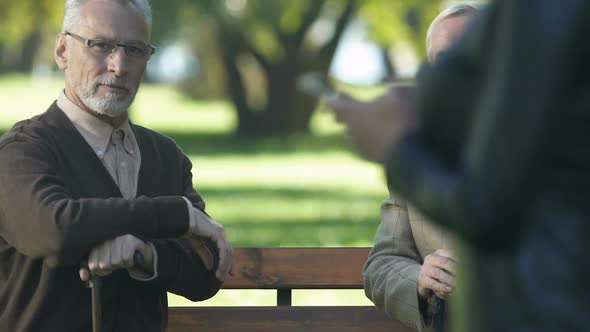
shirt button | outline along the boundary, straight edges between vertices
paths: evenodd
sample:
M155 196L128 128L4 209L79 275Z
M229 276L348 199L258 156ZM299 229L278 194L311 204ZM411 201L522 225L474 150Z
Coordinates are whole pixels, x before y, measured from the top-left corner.
M127 165L127 163L125 162L121 162L121 166L124 167L128 166Z

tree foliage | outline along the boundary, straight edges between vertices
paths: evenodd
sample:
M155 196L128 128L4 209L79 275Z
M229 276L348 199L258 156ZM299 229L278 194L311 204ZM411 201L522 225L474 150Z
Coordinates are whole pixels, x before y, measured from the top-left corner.
M0 35L2 44L7 45L14 46L25 40L32 34L42 29L47 30L57 30L61 23L61 18L63 11L63 5L59 1L49 0L26 0L10 1L0 1Z
M303 73L309 71L327 72L339 41L345 28L356 12L357 8L357 0L324 0L222 1L210 0L200 2L204 11L210 16L214 18L221 61L225 70L229 95L237 111L239 122L238 132L243 135L278 134L308 131L311 115L316 103L315 99L300 92L296 87L296 79ZM252 78L258 78L258 82L253 82Z
M180 39L192 46L200 61L202 71L197 80L183 86L186 91L206 91L201 94L220 96L219 90L223 90L235 106L239 122L238 132L242 134L277 134L307 131L316 100L301 93L296 87L297 76L308 71L327 72L344 30L351 20L359 18L367 23L372 38L382 46L387 47L398 41L405 41L414 47L419 55L424 55L426 31L430 22L440 9L442 0L188 0L151 0L154 16L152 42L157 45ZM0 2L0 69L3 64L22 70L31 69L34 57L45 45L51 45L61 23L64 2L52 0L5 0Z
M57 1L49 0L8 0L0 2L0 70L8 68L12 70L30 70L36 58L43 48L43 43L52 35L59 30L63 10Z
M431 22L438 13L441 8L441 0L365 0L360 11L360 16L365 19L370 28L371 38L384 47L388 47L395 42L404 41L410 44L419 56L424 57L426 51L425 42L427 30Z

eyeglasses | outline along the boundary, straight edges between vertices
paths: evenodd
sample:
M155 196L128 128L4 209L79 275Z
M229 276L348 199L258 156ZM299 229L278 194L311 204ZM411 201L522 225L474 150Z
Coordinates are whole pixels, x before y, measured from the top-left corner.
M109 56L113 55L116 51L118 47L122 47L124 50L126 55L134 59L141 60L148 60L154 53L156 48L151 45L141 42L136 42L124 44L113 41L101 39L87 39L75 34L66 31L64 34L71 37L84 44L93 52L98 55Z

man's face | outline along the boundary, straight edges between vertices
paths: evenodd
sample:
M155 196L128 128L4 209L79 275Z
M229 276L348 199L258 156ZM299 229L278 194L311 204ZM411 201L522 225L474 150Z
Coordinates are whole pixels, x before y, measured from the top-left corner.
M436 23L436 24L433 28L431 38L431 47L429 55L429 60L432 62L436 62L452 45L462 34L465 30L470 21L474 15L473 13L468 13L461 15L452 17L448 17Z
M147 59L134 57L127 55L124 48L118 46L112 55L103 54L70 36L66 36L62 34L56 48L56 57L59 67L65 71L66 91L67 95L78 105L97 113L115 117L125 114L134 99L146 67ZM126 4L122 4L118 1L92 0L85 3L81 9L81 20L69 32L86 39L100 39L122 44L142 42L148 44L148 29L143 17L138 10ZM60 51L60 42L63 47Z

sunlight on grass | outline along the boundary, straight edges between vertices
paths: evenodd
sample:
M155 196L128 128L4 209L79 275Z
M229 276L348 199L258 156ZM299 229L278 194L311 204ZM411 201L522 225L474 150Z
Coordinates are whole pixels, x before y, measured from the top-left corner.
M328 153L306 154L302 153L290 155L259 155L246 158L242 157L225 156L221 159L213 157L197 157L193 155L189 155L193 164L194 181L197 186L213 183L221 185L229 181L233 185L242 185L251 184L265 186L287 183L295 187L317 186L321 188L327 186L334 186L338 188L349 187L356 187L374 190L384 187L384 178L382 170L379 166L364 162L352 157L350 153L343 152L341 153Z
M373 304L365 295L363 290L294 290L292 302L294 306L344 306L361 305L372 306Z
M44 112L57 98L60 92L63 88L63 82L59 79L52 79L42 78L34 79L30 77L10 75L12 76L0 76L0 100L2 100L3 111L0 115L0 127L8 128L18 121L29 118L37 114Z
M193 158L195 187L200 191L207 203L207 210L212 216L225 224L231 241L247 246L254 246L258 243L268 243L281 246L312 245L327 246L338 246L342 245L363 246L371 245L379 218L378 213L380 203L387 194L383 173L379 167L354 158L346 152L324 154L260 155L246 158L240 157L221 157L205 158Z
M133 106L133 120L137 123L150 128L158 128L159 131L178 132L195 131L201 133L218 133L231 134L236 126L236 119L235 114L228 103L223 101L203 102L189 100L188 98L183 96L171 86L149 85L144 85L141 89Z
M197 302L193 302L183 297L169 293L168 296L169 306L276 306L276 290L225 290L221 289L213 298L203 301Z
M201 302L193 302L180 296L173 294L168 295L169 306L276 306L276 290L221 290L218 294L212 298ZM292 306L371 306L374 304L364 296L363 290L293 290L292 297Z

